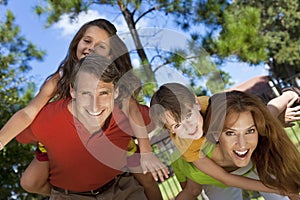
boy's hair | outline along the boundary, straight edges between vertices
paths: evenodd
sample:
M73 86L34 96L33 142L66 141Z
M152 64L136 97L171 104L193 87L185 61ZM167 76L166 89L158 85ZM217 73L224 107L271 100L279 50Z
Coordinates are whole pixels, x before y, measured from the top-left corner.
M166 128L165 119L165 112L169 110L171 114L177 122L180 122L184 113L188 112L188 109L191 109L195 103L195 95L185 86L178 83L168 83L161 86L153 95L151 99L150 106L150 114L152 119L157 126L161 127Z
M120 77L120 74L114 63L105 57L95 53L93 53L83 58L75 65L74 69L71 74L71 83L73 88L76 89L76 81L78 77L79 72L86 72L94 75L100 80L107 83L112 82L116 88L117 84Z

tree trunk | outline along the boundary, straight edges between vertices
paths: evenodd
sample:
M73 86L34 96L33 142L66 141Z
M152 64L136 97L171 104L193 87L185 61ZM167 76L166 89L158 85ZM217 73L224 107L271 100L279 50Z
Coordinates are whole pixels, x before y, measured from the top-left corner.
M133 18L133 14L126 8L122 0L118 0L118 4L121 10L126 22L129 29L132 37L134 41L139 58L140 57L145 73L146 77L145 81L148 83L151 83L157 85L156 82L155 76L148 59L141 42L137 31L135 25Z

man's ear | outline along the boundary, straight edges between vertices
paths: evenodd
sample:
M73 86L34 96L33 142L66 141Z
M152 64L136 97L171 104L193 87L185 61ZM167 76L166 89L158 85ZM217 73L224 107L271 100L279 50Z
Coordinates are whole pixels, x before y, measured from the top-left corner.
M73 99L75 98L75 90L72 86L72 84L70 84L70 94Z
M119 87L116 87L114 91L114 99L117 99L119 95Z

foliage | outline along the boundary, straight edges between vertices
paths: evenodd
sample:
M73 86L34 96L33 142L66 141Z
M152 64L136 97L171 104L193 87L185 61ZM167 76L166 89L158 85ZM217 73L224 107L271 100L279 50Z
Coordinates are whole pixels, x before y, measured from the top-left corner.
M251 65L264 64L268 65L270 69L270 75L284 86L289 85L293 85L297 86L296 78L300 71L300 50L299 46L300 42L300 4L298 0L293 0L289 1L279 0L266 1L260 0L244 0L228 1L220 0L216 1L212 0L204 1L200 1L195 12L196 14L193 23L205 23L210 29L210 33L203 38L203 45L210 54L218 58L220 63L227 59L234 58L244 62L250 63Z
M29 62L34 59L37 60L42 60L44 52L39 50L30 42L20 35L19 27L14 24L14 15L9 11L7 11L5 21L0 21L0 108L1 112L0 117L0 126L1 128L11 116L15 112L26 105L32 97L35 89L34 83L27 83L26 85L27 79L23 75L31 69ZM33 158L33 153L30 145L22 145L14 140L5 147L0 153L1 166L0 171L0 180L1 190L0 188L1 199L11 199L11 196L20 199L34 199L36 195L29 195L20 187L19 182L21 174Z
M159 67L174 67L191 80L191 85L195 87L196 90L206 90L207 88L201 88L196 85L201 80L208 80L213 81L215 77L213 73L201 74L193 72L198 70L192 69L195 65L187 65L187 63L192 63L196 64L194 61L197 56L202 57L201 55L194 54L192 60L189 60L189 57L183 57L179 63L173 63L179 61L175 57L167 52L158 52L155 54L146 51L145 46L148 41L142 41L140 34L137 30L136 27L142 18L152 19L154 25L158 19L159 21L168 20L167 16L172 15L175 22L188 32L191 18L194 14L192 9L196 3L191 0L184 1L174 0L176 1L160 0L151 1L131 0L126 1L118 0L100 0L96 1L80 0L71 0L62 2L57 0L45 0L34 8L38 16L43 14L47 16L46 28L59 20L61 16L67 14L72 22L80 12L85 12L93 6L95 9L97 5L100 11L102 5L108 5L118 9L125 19L136 48L135 52L142 62L140 71L136 74L143 75L141 78L145 86L143 91L146 96L150 97L157 87L156 79L157 73L156 75L157 70L151 61L156 57L161 57ZM227 76L229 75L219 70L215 65L214 72L219 71L217 74L223 74ZM218 90L227 86L227 79L221 81L223 85ZM150 35L149 40L152 39Z

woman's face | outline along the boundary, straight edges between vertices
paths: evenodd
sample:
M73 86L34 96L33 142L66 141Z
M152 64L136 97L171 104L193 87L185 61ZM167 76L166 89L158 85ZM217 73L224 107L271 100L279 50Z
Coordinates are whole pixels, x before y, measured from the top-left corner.
M176 134L178 137L186 139L198 139L203 136L203 118L199 111L200 110L200 106L196 104L194 104L193 108L190 109L182 118L181 122L177 122L168 110L165 114L166 120L166 126L169 131Z
M108 33L104 30L96 26L90 26L86 31L83 36L80 40L77 47L76 55L79 60L84 57L91 53L94 50L99 54L106 57L109 57L110 49L109 38L110 38Z
M224 158L231 161L235 166L240 167L244 167L250 162L251 158L253 152L257 146L258 142L258 133L251 113L248 110L247 112L237 113L232 114L226 117L229 119L226 124L226 125L219 138L219 145L220 149L223 154Z

